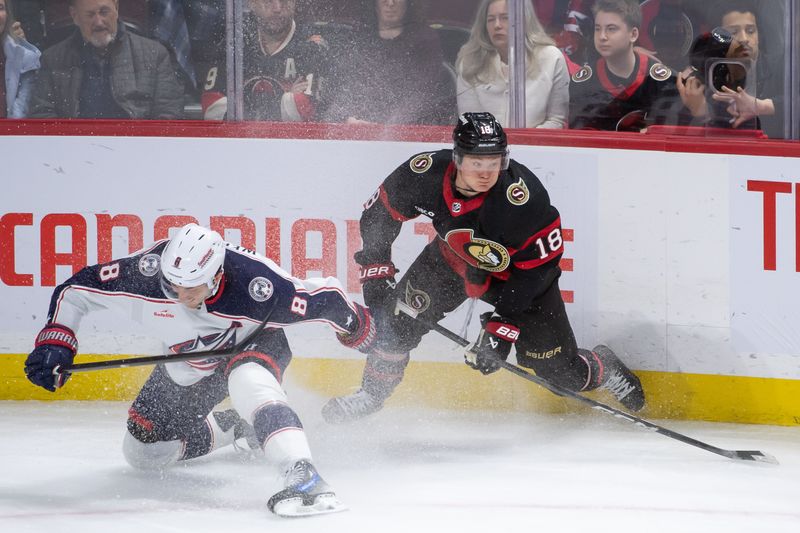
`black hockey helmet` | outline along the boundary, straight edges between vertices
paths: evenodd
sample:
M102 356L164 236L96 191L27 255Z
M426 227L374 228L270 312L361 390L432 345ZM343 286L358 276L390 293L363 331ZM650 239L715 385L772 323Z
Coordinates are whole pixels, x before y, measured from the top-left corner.
M503 155L502 167L505 170L508 166L509 154L507 137L502 127L491 113L485 112L468 112L460 115L453 132L453 139L454 145L453 152L454 160L459 166L464 155Z

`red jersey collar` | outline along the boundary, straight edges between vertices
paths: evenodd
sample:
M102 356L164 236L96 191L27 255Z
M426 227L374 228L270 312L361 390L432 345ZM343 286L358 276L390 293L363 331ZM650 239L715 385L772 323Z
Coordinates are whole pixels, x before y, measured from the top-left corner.
M212 296L205 300L206 307L207 306L211 305L217 302L220 298L224 290L226 277L224 273L222 278L221 278L217 292Z
M634 52L638 62L638 66L634 80L627 86L616 85L610 80L605 59L601 57L597 64L597 68L599 79L603 87L615 98L622 100L626 100L634 94L646 79L648 72L648 57L641 53Z

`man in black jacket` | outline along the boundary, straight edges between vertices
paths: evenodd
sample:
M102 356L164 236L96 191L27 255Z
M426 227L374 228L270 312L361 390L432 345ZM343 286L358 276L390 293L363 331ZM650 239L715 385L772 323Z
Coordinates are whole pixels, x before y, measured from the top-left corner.
M70 0L70 14L78 30L65 40L46 50L41 59L42 66L37 75L30 116L35 118L142 119L176 119L182 116L183 92L176 78L174 65L166 48L158 42L126 31L119 20L118 0Z

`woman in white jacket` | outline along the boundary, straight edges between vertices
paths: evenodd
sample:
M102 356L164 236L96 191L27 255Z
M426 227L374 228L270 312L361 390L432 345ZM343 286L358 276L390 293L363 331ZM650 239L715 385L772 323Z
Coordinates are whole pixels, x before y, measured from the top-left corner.
M482 0L468 40L459 52L456 63L458 92L458 113L485 111L492 113L502 125L508 125L509 106L508 67L509 23L507 0ZM526 128L564 128L567 122L569 103L569 75L563 55L543 29L530 2L525 1L526 85Z
M0 99L0 118L24 118L27 114L36 70L40 67L40 60L41 52L34 46L25 40L25 36L20 24L14 20L10 0L0 0L0 56L0 65L3 76L0 80L0 93L5 97Z

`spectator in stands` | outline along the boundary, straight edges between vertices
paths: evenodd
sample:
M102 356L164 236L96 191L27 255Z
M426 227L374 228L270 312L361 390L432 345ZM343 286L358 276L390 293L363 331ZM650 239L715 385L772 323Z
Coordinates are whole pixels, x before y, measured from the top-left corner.
M621 131L640 131L650 124L677 123L682 106L675 84L675 77L671 69L643 53L634 50L642 20L639 3L635 0L597 0L593 8L594 18L594 42L599 58L593 65L587 65L573 75L570 90L570 128Z
M699 37L708 39L716 36L728 42L718 56L733 61L742 61L749 66L748 73L755 73L755 94L751 94L752 90L743 80L744 76L736 76L737 68L728 68L728 78L722 86L715 89L707 87L703 59L712 59L717 56L707 58L698 57L695 65L685 70L677 80L677 87L683 101L697 123L711 126L750 129L762 129L771 137L779 138L783 136L781 120L783 109L783 96L780 89L775 88L778 78L772 75L760 44L756 5L748 0L727 0L713 5L711 20L716 21L727 33L713 32ZM698 54L702 51L697 42L692 51ZM737 70L743 75L742 69Z
M46 50L42 56L42 67L37 74L32 105L31 116L100 119L176 119L182 117L183 93L175 74L175 69L167 49L158 42L127 31L119 21L118 0L70 0L70 15L78 29L70 37Z
M687 54L695 34L704 29L701 3L696 0L641 0L642 23L638 44L634 49L638 52L642 52L674 69L683 69L688 62ZM593 62L596 57L596 52L592 44L593 24L592 10L595 0L569 0L564 19L563 29L553 36L558 46L574 61L581 64Z
M568 0L562 29L553 35L556 45L571 59L577 63L582 64L588 61L590 53L594 51L589 37L592 33L592 17L591 12L594 0Z
M332 85L331 104L327 118L331 122L400 124L447 124L453 122L456 109L454 76L446 70L438 37L425 21L423 0L361 0L361 21L356 25L351 42L346 45L335 61L335 79Z
M22 118L27 115L33 84L35 72L40 66L40 51L34 46L26 41L24 32L19 22L14 19L11 0L0 0L0 118Z
M324 107L324 90L328 68L328 43L310 28L297 24L295 20L295 0L248 0L251 12L245 20L244 37L244 118L250 120L281 121L306 121L315 120ZM210 68L207 74L203 102L204 118L209 119L223 119L227 109L226 84L226 64L224 56L218 63Z
M458 75L457 96L459 113L485 111L492 113L501 125L507 126L509 113L509 67L508 63L509 43L508 5L507 0L483 0L479 7L469 40L460 50L456 65ZM526 100L526 122L523 126L531 128L562 128L566 125L569 103L569 76L563 55L543 29L530 2L526 0L524 4L525 15L526 77L525 88Z

